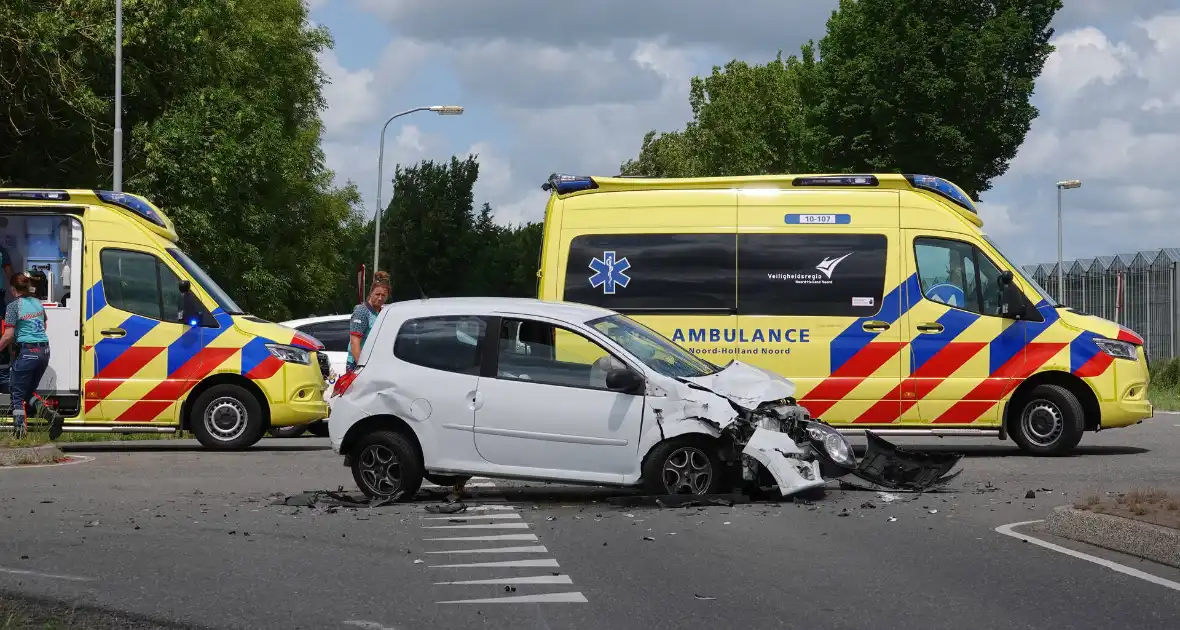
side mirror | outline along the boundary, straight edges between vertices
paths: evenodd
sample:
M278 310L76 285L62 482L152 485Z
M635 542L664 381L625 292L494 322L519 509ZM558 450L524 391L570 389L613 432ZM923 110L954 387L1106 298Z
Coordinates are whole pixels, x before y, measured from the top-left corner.
M1000 310L999 316L1017 320L1031 319L1029 312L1032 306L1014 280L1013 273L1009 270L1003 270L999 277L999 281L1001 293Z
M613 391L630 394L642 394L646 384L644 378L639 374L624 366L613 366L606 375L605 380L607 388Z
M182 297L182 321L192 327L203 327L218 328L219 324L210 312L206 310L195 294L191 292L191 284L187 281L181 281L180 286Z

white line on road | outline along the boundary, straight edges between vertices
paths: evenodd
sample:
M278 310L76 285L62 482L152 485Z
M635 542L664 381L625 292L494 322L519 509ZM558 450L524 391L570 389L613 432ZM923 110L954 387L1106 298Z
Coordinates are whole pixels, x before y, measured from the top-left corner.
M471 515L459 514L447 516L441 516L419 517L423 520L444 520L467 519L507 520L517 520L521 519L521 515L516 513L507 513L505 514L497 513L495 514L485 514Z
M394 627L384 625L376 622L361 620L351 620L343 622L344 624L369 630L398 630Z
M517 509L517 506L507 505L476 505L474 506L468 506L466 511L477 511L500 510L513 510Z
M570 592L566 593L552 593L506 597L464 600L457 600L436 602L440 604L460 604L464 603L473 604L508 603L587 603L587 599L579 592Z
M64 575L44 573L26 570L0 567L0 573L37 577L70 581L94 581L95 578L79 576Z
M435 538L424 538L423 541L537 541L538 539L535 534L501 534L499 535L475 536L443 537Z
M494 584L498 585L517 584L572 584L572 579L567 575L543 575L541 576L531 576L458 581L440 582L433 583L436 585L473 585Z
M995 531L1014 538L1021 539L1039 546L1100 565L1120 573L1141 579L1173 590L1180 591L1180 583L1169 580L1108 560L1064 547L1024 534L1013 531L1013 528L1034 523L1041 522L1041 520L1028 521L1008 524L997 527Z
M475 549L455 549L439 551L428 551L427 554L471 553L547 553L546 546L517 546L515 547L485 548Z
M512 568L541 567L556 568L560 566L555 559L535 559L531 560L520 560L478 563L448 564L450 565L433 565L429 568L488 568L503 567Z
M468 524L445 525L425 526L424 529L517 529L526 529L529 527L528 523L522 522L508 522L504 523Z

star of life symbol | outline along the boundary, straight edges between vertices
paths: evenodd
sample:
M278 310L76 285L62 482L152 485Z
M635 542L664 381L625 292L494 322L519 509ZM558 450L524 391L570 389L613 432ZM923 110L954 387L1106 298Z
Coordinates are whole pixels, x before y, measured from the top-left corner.
M831 259L826 256L823 261L816 266L815 268L824 274L828 278L830 279L832 274L839 263L853 254L851 252L835 259Z
M616 251L604 251L602 259L595 258L590 262L589 268L596 273L589 279L592 287L597 288L601 285L605 295L614 295L617 287L626 288L632 278L625 273L631 266L626 256L616 260Z

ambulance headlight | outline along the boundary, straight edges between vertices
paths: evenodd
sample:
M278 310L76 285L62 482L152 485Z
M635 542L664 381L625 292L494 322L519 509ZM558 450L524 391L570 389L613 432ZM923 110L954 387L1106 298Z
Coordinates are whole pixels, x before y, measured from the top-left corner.
M275 357L285 362L306 365L310 364L310 352L305 349L283 344L266 344L267 350Z
M1095 338L1094 342L1103 352L1112 357L1121 359L1136 360L1137 356L1136 346L1128 342L1119 340L1100 338Z

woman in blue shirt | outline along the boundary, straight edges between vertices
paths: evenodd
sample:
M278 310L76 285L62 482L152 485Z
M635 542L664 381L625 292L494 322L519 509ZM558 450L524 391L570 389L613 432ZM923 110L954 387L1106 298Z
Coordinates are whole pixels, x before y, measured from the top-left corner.
M350 342L349 351L346 361L346 370L350 372L355 369L363 345L383 305L389 297L390 292L389 273L379 271L374 274L374 278L367 300L355 308L350 321Z
M33 296L34 289L32 280L26 273L18 273L9 280L16 298L7 304L5 315L5 330L0 339L0 352L4 351L15 342L18 354L10 369L10 387L14 433L22 438L26 431L27 405L46 370L50 354L49 340L46 331L46 313L40 301ZM53 420L50 430L51 437L55 438L60 435L62 417L53 413Z

